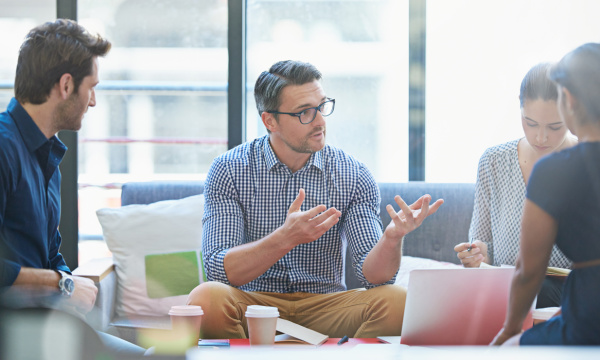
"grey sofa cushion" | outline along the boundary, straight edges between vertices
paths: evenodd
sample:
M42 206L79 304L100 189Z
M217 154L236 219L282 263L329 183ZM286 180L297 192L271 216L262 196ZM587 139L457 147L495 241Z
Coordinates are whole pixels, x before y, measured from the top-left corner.
M379 183L382 200L380 209L382 221L385 228L389 222L390 218L385 208L386 204L393 204L395 210L400 209L392 198L398 193L407 204L411 204L424 194L432 195L432 201L443 198L445 202L436 213L427 218L421 227L406 236L403 249L403 254L418 257L422 257L455 263L460 263L453 249L455 244L468 240L468 231L471 219L474 199L474 183L440 183L411 182L407 183Z
M197 195L203 193L204 185L202 181L153 181L151 182L135 182L125 183L122 188L121 201L122 206L134 204L148 204L160 201L181 199L190 196Z

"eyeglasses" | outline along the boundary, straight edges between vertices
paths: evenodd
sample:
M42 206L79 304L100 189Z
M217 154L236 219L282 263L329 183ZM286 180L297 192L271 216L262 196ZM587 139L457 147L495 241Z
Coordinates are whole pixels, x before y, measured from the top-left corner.
M327 100L322 103L318 106L305 109L301 112L295 113L282 112L274 111L266 111L267 113L276 114L283 114L298 117L302 124L308 124L312 122L316 118L317 110L321 113L323 117L327 117L333 113L335 106L335 99L327 98Z

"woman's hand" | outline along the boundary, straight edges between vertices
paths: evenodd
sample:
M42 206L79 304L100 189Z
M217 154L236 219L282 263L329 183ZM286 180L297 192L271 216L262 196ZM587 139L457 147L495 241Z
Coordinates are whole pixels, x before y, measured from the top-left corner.
M455 246L454 249L457 253L457 256L460 260L464 267L479 267L482 262L488 262L487 255L487 245L479 240L476 240L472 243L461 243Z

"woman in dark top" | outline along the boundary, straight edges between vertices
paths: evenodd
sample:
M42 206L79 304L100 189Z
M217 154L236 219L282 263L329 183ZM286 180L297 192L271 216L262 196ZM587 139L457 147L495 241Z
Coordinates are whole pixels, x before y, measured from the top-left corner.
M537 344L541 345L560 344L600 344L600 307L596 301L600 296L600 205L600 44L590 43L579 47L568 54L550 70L549 76L557 85L559 94L558 103L559 112L570 130L579 138L579 145L550 155L538 161L533 170L527 189L527 198L525 203L520 241L520 251L512 284L507 316L504 326L492 344ZM554 242L573 262L573 270L566 281L561 302L561 312L551 319L532 328L521 334L522 324L541 285Z

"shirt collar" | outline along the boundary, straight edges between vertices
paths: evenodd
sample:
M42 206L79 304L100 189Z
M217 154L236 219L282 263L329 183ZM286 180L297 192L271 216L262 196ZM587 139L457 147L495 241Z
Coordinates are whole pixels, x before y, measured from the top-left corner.
M272 148L269 139L269 135L264 136L263 150L265 155L265 159L267 167L269 171L273 169L276 165L281 166L288 167L280 161L277 157ZM323 169L323 159L322 150L312 154L307 162L303 168L299 170L307 169L312 166L317 168L322 171Z
M265 155L265 160L267 167L267 168L270 172L275 166L280 164L284 166L284 164L279 161L272 148L269 139L269 135L265 135L263 139L263 151Z
M14 121L28 150L32 153L43 145L48 142L48 140L27 112L15 98L12 98L7 108L7 112L10 114Z

